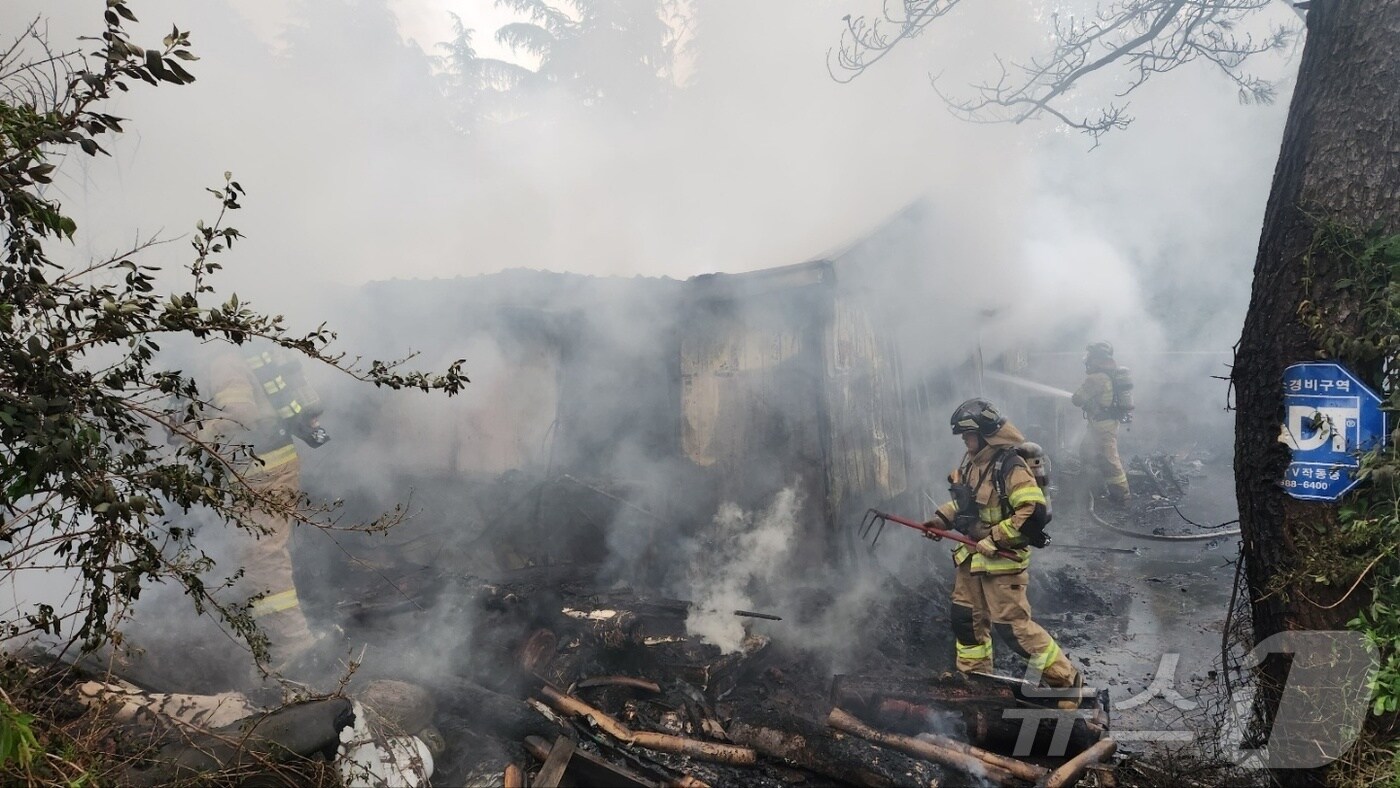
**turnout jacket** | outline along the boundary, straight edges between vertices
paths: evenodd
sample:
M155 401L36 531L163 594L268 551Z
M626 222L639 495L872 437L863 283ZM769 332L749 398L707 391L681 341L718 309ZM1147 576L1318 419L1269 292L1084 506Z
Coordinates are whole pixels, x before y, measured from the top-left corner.
M1117 421L1117 416L1109 413L1113 403L1113 383L1108 372L1103 369L1088 374L1077 391L1072 395L1071 403L1085 412L1087 418L1092 421L1105 420Z
M1004 451L1013 451L1025 438L1009 421L974 455L965 455L958 467L949 477L950 484L965 483L972 487L977 508L977 522L966 535L977 541L990 536L999 548L1015 554L1016 558L986 557L960 544L953 552L954 563L960 566L970 560L972 573L997 575L1021 572L1028 568L1030 549L1020 532L1021 526L1033 514L1036 504L1045 504L1046 498L1025 463L1019 456L1012 461L1004 478L1005 498L998 494L996 475L1001 472L999 458ZM950 500L939 508L937 515L940 527L950 527L959 513L957 502Z
M249 352L246 357L235 348L223 348L210 361L207 382L214 411L206 420L203 438L210 440L227 439L251 444L259 462L244 470L254 475L266 474L299 458L291 436L283 426L283 417L271 396L281 392L273 381L261 381L254 370L269 362L262 355Z

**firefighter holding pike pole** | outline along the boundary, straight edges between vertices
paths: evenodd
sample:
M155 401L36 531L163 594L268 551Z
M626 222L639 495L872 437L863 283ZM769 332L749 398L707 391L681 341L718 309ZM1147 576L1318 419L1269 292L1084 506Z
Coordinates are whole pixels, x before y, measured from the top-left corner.
M953 537L959 544L952 553L956 568L949 618L956 642L956 667L961 672L992 671L993 630L1023 658L1046 687L1075 688L1082 686L1082 678L1052 636L1033 620L1027 594L1031 545L1043 547L1047 540L1043 529L1049 518L1046 498L1023 452L1038 463L1039 447L1026 443L1023 434L984 399L973 398L959 405L950 418L952 433L962 438L967 453L949 478L952 499L937 510L935 517L920 528L929 538ZM1066 698L1058 702L1063 708L1077 708L1077 700Z

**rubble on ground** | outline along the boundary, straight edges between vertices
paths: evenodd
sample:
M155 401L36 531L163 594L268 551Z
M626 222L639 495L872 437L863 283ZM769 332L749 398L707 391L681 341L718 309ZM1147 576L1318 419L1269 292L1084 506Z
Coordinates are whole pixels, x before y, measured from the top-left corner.
M1017 679L945 676L929 655L946 652L946 632L909 627L944 602L938 585L900 591L895 602L872 612L868 642L858 649L860 671L837 674L817 657L788 647L762 630L783 613L802 619L803 610L742 616L747 634L740 649L727 653L686 633L691 603L589 582L597 567L562 564L503 572L494 577L423 578L415 603L343 606L369 648L399 641L424 622L425 611L447 612L469 626L471 647L438 672L424 671L420 659L363 664L341 697L319 698L268 711L237 694L199 696L152 693L128 684L83 683L79 694L117 719L165 722L165 743L136 757L120 782L136 785L161 784L196 774L246 774L259 764L273 770L290 758L319 759L333 765L345 785L503 785L606 785L649 786L960 785L974 778L1008 786L1038 782L1075 754L1107 757L1096 745L1108 735L1100 696L1083 690L1082 711L1057 737L1055 711L1023 730L1017 714L1054 706ZM1059 759L1045 756L1059 738L1069 747Z

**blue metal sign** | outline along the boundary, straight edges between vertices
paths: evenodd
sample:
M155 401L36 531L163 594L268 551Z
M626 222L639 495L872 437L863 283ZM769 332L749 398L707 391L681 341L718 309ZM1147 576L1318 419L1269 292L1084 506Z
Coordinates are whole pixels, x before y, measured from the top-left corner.
M1285 421L1280 439L1292 449L1292 461L1281 483L1289 494L1298 499L1334 501L1357 484L1355 469L1359 467L1359 454L1383 443L1386 437L1386 415L1381 407L1382 398L1339 364L1330 361L1289 365L1283 376Z

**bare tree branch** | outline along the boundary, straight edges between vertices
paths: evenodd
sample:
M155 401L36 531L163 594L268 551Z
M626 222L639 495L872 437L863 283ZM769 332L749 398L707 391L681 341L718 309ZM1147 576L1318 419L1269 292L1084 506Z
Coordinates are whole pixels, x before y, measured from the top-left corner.
M958 4L958 0L899 0L903 10L893 11L894 0L884 0L881 19L869 20L864 16L843 16L846 28L842 33L840 43L836 49L828 51L828 71L837 82L848 83L886 56L899 42L916 36L935 20L945 15Z
M1297 30L1289 27L1277 27L1261 40L1239 30L1241 23L1276 0L1117 0L1083 16L1051 14L1051 48L1024 61L1008 63L997 57L999 73L995 79L972 84L972 96L959 98L941 88L932 76L935 91L955 115L969 121L1021 123L1047 114L1097 140L1109 130L1126 127L1131 121L1126 104L1110 103L1101 109L1079 112L1064 107L1075 87L1092 75L1117 71L1123 86L1114 93L1123 99L1153 77L1200 59L1213 64L1237 86L1241 102L1268 103L1276 96L1273 85L1243 69L1250 57L1287 46ZM954 8L958 0L885 0L881 18L846 17L839 46L828 55L828 68L836 82L849 82L890 53L900 42L915 36Z

